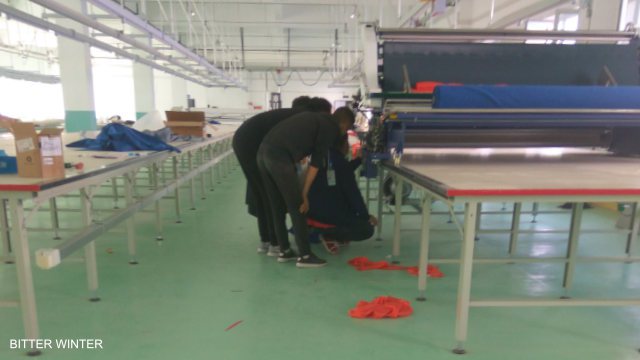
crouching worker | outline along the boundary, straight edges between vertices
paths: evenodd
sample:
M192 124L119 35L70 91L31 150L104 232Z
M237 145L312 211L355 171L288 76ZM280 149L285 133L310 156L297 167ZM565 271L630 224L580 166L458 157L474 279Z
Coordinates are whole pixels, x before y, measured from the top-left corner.
M349 150L347 139L344 137L337 145L330 149L327 158L327 166L321 167L309 191L309 209L308 218L309 225L319 231L321 240L325 248L332 254L337 254L339 244L345 244L351 241L362 241L370 238L373 234L378 221L375 217L369 214L355 177L355 171L362 161L359 157L351 161L347 160L346 156Z

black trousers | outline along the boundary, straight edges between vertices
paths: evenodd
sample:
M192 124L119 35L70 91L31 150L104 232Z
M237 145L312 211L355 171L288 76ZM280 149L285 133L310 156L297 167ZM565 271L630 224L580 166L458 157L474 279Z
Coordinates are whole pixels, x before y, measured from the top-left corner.
M370 224L368 219L355 219L347 225L337 226L333 228L323 229L319 230L320 233L328 238L339 242L354 241L361 241L366 240L372 237L374 232L374 227Z
M299 208L302 203L302 191L296 171L295 162L288 154L263 142L258 152L258 164L269 200L269 204L271 208L272 223L281 251L285 251L290 248L285 220L285 211L290 214L295 235L295 239L300 256L311 254L305 214L300 213Z
M258 221L258 225L260 237L263 243L269 243L274 246L279 245L273 228L271 210L269 204L268 196L264 187L264 183L257 164L257 145L253 144L242 144L241 139L237 141L235 137L232 146L242 170L247 180L248 185L251 189L255 202L256 216Z

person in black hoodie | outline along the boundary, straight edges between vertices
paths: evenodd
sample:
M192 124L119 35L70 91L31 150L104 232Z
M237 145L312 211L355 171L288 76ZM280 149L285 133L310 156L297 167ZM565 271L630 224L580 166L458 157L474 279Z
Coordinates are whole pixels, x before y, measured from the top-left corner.
M265 184L273 217L273 225L280 247L279 262L287 262L297 259L297 268L320 267L326 265L326 261L315 256L310 249L306 216L309 207L308 192L319 170L326 165L326 157L329 150L354 125L354 114L349 108L343 107L338 109L331 115L307 112L298 114L281 122L270 131L264 139L258 152L258 166ZM289 213L293 224L295 238L300 257L290 248L285 221L283 214L285 210ZM296 171L296 163L310 155L311 159L307 170L302 188Z
M258 114L248 119L238 128L233 137L232 146L242 170L247 180L247 192L246 201L249 206L249 212L257 217L261 243L258 247L258 253L266 253L270 256L278 256L279 252L278 244L274 230L271 225L272 216L270 211L269 202L258 167L256 158L259 146L268 132L278 124L288 118L303 111L321 112L331 114L331 105L327 100L320 98L310 98L306 96L295 98L292 104L292 108L276 109Z
M356 181L355 171L361 164L360 158L349 161L345 158L349 148L347 138L343 137L338 145L329 150L327 166L319 172L309 191L309 209L308 218L318 225L321 240L326 249L332 254L336 254L338 248L336 243L345 243L349 241L360 241L368 239L373 235L375 226L378 220L374 216L370 215Z

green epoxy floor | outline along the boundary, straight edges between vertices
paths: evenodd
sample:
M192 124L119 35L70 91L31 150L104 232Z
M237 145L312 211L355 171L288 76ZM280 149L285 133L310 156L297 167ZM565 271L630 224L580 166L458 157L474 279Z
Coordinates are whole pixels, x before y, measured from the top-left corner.
M458 265L441 265L446 278L430 280L427 303L415 303L417 279L402 272L356 272L345 263L354 256L367 256L375 260L383 259L390 251L393 216L384 217L384 241L354 244L337 256L328 257L330 264L324 269L297 269L293 263L283 264L255 252L257 237L254 219L245 214L243 178L237 169L204 200L198 200L198 210L184 212L182 224L175 224L172 201L164 200L165 242L156 244L152 214L142 214L136 217L140 265L128 265L124 226L100 238L97 244L101 303L87 302L85 270L79 253L56 268L46 271L33 267L42 338L100 338L103 342L104 350L49 350L40 358L50 359L466 359L640 359L640 307L614 308L471 308L467 356L452 355ZM475 267L472 298L537 296L554 297L561 295L562 264L538 264L534 265L479 265ZM580 264L571 295L640 297L640 264ZM352 320L346 313L360 298L369 300L380 295L391 295L411 300L415 309L412 317L396 320ZM19 309L0 307L0 359L25 359L22 351L8 349L9 339L24 337ZM522 235L519 250L520 255L563 256L566 250L566 234ZM460 235L442 214L433 218L434 228L450 230L432 232L431 257L438 258L458 256ZM580 254L621 255L625 235L584 235L580 248ZM414 265L417 260L418 216L404 216L403 263ZM483 235L476 246L476 256L504 256L507 250L507 235ZM1 265L0 270L0 300L18 299L14 265ZM528 215L522 215L522 228L568 228L569 214L541 215L537 224L530 224ZM582 228L613 228L616 216L600 209L586 210ZM485 228L510 227L510 217L489 216L482 221ZM45 233L32 233L31 249L49 246L53 241ZM64 215L63 226L72 224L73 216ZM48 213L37 215L47 225ZM224 329L238 321L243 321L228 332ZM316 252L325 257L324 250L316 246Z

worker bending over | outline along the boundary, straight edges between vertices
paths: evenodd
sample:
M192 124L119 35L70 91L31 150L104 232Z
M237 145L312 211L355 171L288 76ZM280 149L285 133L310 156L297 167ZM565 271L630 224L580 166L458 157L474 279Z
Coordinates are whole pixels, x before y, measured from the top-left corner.
M317 257L311 252L305 213L309 209L308 192L320 168L325 167L328 151L354 124L354 114L349 108L343 107L336 110L333 115L305 112L292 116L275 126L264 139L258 152L258 166L263 177L273 216L273 225L280 248L279 262L297 261L297 267L318 267L326 265L326 261ZM290 248L284 215L284 208L289 212L300 257ZM311 158L302 189L296 171L296 164L310 154Z
M319 111L330 115L331 105L327 100L319 98L310 99L307 95L293 99L292 108L276 109L258 114L246 120L237 130L234 135L232 145L238 161L247 180L248 188L248 196L249 208L253 208L255 214L258 220L258 225L261 243L258 248L258 253L266 253L270 256L278 256L279 252L278 243L272 224L272 217L268 199L258 167L256 160L259 146L267 133L280 122L302 111ZM284 213L280 216L285 217Z

